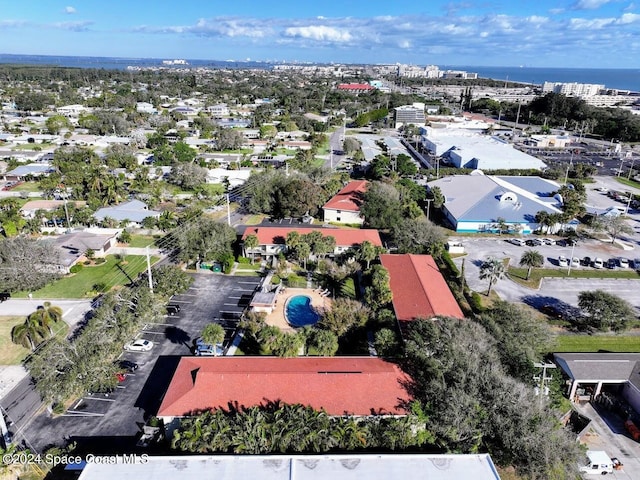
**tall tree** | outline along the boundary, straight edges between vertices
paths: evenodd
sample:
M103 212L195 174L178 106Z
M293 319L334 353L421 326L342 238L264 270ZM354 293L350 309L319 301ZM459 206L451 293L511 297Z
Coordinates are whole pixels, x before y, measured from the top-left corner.
M587 315L579 320L581 325L602 331L607 331L611 330L617 332L627 329L635 319L636 317L633 307L626 301L618 296L602 290L597 290L593 291L584 291L579 293L578 298L578 305Z
M209 323L203 328L201 335L202 341L207 344L212 345L221 344L224 340L225 336L225 332L223 328L220 324L214 323Z
M505 267L502 261L498 259L489 257L481 266L480 269L479 278L482 280L488 279L489 283L488 290L486 295L489 296L491 292L493 285L504 276L505 272Z
M259 241L257 236L252 234L253 235L248 235L244 240L244 248L245 256L250 250L251 254L251 263L254 264L255 254L252 250L259 246Z

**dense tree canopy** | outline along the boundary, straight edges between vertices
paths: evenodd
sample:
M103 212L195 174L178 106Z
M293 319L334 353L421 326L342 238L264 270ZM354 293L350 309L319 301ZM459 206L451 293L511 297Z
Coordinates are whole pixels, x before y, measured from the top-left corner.
M0 283L2 291L14 292L22 290L36 290L62 275L58 269L59 261L58 254L50 242L40 241L24 236L10 238L0 238Z
M611 330L617 332L627 329L636 318L636 314L632 306L625 300L615 295L602 290L580 292L578 296L578 305L586 315L578 319L578 325L584 328L605 331Z

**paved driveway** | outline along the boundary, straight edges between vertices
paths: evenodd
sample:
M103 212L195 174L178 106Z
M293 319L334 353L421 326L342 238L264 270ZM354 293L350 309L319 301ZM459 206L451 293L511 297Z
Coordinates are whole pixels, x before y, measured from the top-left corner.
M165 317L162 323L145 325L139 336L154 341L154 346L150 352L123 352L122 358L139 363L139 368L118 385L115 391L108 394L88 394L74 401L65 414L54 418L45 412L38 415L28 422L13 427L14 432L19 430L18 440L24 439L29 448L41 451L49 445L63 443L64 439L71 438L87 448L100 452L132 450L135 446L136 436L148 417L156 412L181 356L190 355L195 340L207 324L214 321L223 322L229 328L234 322L224 318L241 311L248 295L253 292L259 281L257 277L234 277L204 273L195 275L194 283L187 293L173 297L172 302L181 304L179 315Z

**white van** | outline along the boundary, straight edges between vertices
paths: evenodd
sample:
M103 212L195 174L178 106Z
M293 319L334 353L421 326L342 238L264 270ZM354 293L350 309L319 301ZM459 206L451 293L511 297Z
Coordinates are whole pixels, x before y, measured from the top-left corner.
M614 468L612 459L603 451L588 451L586 452L588 463L580 468L580 473L593 474L598 474L605 475L609 473L613 473Z

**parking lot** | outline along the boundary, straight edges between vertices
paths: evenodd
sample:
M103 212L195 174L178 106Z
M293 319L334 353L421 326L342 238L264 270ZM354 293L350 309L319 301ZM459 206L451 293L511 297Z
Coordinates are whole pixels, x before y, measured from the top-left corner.
M183 294L175 296L170 302L182 306L176 315L164 317L162 322L144 326L138 337L153 341L153 348L147 352L134 352L124 351L121 358L137 363L140 368L129 374L111 393L88 393L81 398L75 400L63 415L52 417L46 412L36 416L22 433L29 447L41 451L52 443L60 443L69 438L87 441L101 451L122 450L135 447L136 437L147 418L156 412L181 356L192 355L192 349L203 328L210 322L216 321L226 327L229 338L239 316L260 279L256 277L237 277L218 275L210 273L194 274L195 280L191 288Z

